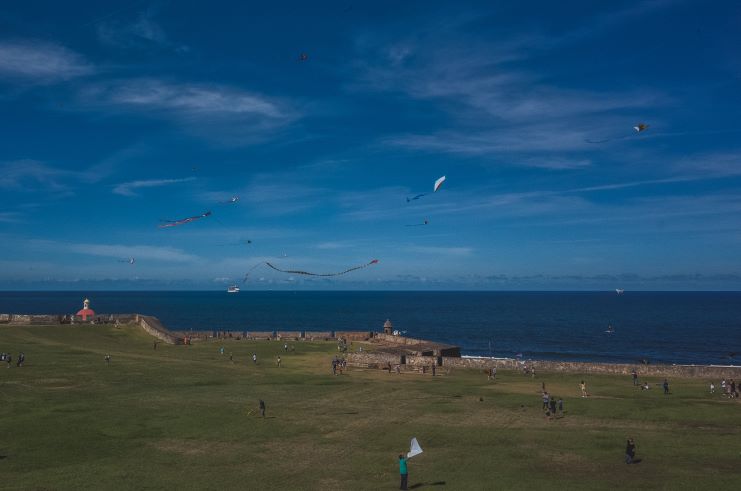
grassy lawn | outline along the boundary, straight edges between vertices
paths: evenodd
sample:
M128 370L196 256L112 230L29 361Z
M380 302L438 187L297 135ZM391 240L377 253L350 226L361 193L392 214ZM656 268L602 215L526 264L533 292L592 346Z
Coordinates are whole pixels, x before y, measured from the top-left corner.
M585 375L591 397L580 399L579 376L539 374L535 379L501 369L494 383L478 372L461 370L442 377L354 370L332 377L330 362L337 344L293 342L295 353L283 353L283 342L215 341L186 346L153 345L153 339L136 327L0 327L0 351L13 351L13 367L0 366L0 490L78 489L398 489L397 454L408 449L410 437L417 437L425 453L409 461L410 487L441 490L528 489L735 489L741 481L741 404L707 392L707 381L698 379L671 380L672 394L665 397L653 379L650 392L634 388L629 377ZM554 396L564 398L565 416L548 421L541 410L541 382ZM627 435L635 438L640 464L626 465L622 459ZM256 415L259 398L267 403L267 419ZM26 352L26 366L18 369L14 364L19 351ZM275 356L282 356L283 367L276 367ZM258 365L252 364L251 353L257 353ZM106 353L112 356L108 366L103 359Z

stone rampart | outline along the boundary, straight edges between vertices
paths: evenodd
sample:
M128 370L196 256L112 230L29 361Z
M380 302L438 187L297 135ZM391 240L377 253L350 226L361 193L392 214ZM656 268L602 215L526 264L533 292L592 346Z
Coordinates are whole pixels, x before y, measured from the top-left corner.
M255 340L257 339L270 340L275 337L275 331L266 331L262 332L258 331L251 331L247 333L246 338Z
M169 330L166 329L156 317L141 315L136 314L136 323L149 334L169 344L183 344L183 338L172 334Z
M346 355L346 359L349 366L352 366L364 368L383 369L388 368L389 363L393 367L398 364L401 364L401 355L382 353L364 353L349 353Z
M277 335L277 339L282 340L295 340L295 341L299 340L302 336L302 332L298 331L280 331L276 333Z
M608 374L629 376L634 368L640 377L701 378L716 380L723 378L741 378L741 367L712 366L696 365L642 365L553 361L529 361L525 363L528 367L535 367L536 372L542 371L548 373ZM405 365L412 367L428 366L435 364L448 368L486 370L495 367L499 369L512 370L521 370L524 364L514 359L502 359L467 357L460 357L405 356L403 360ZM364 352L347 354L348 364L355 366L373 368L386 368L389 361L392 365L401 363L401 356L383 353Z
M323 332L319 331L304 331L304 339L309 340L329 340L334 338L333 333L330 331Z
M335 331L335 338L343 338L348 341L367 341L373 337L373 333L370 331Z

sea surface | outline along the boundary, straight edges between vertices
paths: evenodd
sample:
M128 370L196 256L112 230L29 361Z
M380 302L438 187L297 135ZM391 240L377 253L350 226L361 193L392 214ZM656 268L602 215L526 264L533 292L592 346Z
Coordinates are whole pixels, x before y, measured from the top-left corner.
M464 355L511 357L522 354L523 358L613 362L634 362L645 359L653 363L741 365L741 292L625 292L622 296L612 292L308 292L243 291L237 294L210 291L206 292L0 292L0 313L72 314L79 309L85 296L91 298L91 306L97 313L139 313L157 316L168 328L175 330L233 330L237 331L304 330L381 330L386 318L408 336L459 345ZM611 324L615 333L604 332Z

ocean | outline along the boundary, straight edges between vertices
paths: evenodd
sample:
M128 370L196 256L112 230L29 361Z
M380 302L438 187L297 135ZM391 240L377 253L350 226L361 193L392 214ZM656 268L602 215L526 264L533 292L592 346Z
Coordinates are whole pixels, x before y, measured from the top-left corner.
M0 292L0 313L64 314L77 312L86 296L91 299L91 307L99 313L142 313L156 316L169 328L175 330L233 330L237 331L302 330L381 330L386 318L408 336L459 345L464 355L513 357L520 352L524 358L540 359L631 363L646 359L654 363L741 365L741 292L626 292L622 296L612 292L368 292L246 291L236 294L221 292ZM605 333L609 324L615 333Z

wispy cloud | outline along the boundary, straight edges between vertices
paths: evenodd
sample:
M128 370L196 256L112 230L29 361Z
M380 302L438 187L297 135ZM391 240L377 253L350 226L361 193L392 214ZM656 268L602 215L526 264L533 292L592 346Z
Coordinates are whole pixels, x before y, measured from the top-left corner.
M59 193L70 192L74 186L83 183L96 183L108 176L112 169L107 166L94 165L86 170L71 170L59 168L34 159L21 159L7 162L0 162L0 189L10 189L17 191L33 192L39 190L47 190Z
M0 222L5 223L16 223L20 221L19 218L20 214L16 212L0 212Z
M133 257L139 260L153 260L173 262L191 262L197 260L198 258L179 249L171 247L167 247L140 245L93 244L89 243L74 243L70 244L60 244L69 251L80 254L115 258L124 258Z
M114 193L125 196L136 196L136 190L144 188L158 187L175 184L193 181L195 177L187 177L189 178L173 179L164 179L142 180L127 182L116 185L113 189Z
M87 101L93 104L120 106L139 110L155 112L160 111L178 113L188 117L211 116L236 116L260 118L267 120L283 120L293 118L293 113L281 103L264 96L229 87L217 85L199 85L168 82L163 80L143 78L123 80L90 86L85 89L82 94Z
M586 140L594 137L595 128L613 128L629 130L634 123L630 118L630 111L642 111L668 104L671 100L666 94L646 86L621 91L592 89L570 86L562 78L510 63L594 34L591 29L553 36L535 34L483 41L473 38L467 32L469 20L434 25L435 36L402 34L398 40L388 40L388 36L380 33L376 43L364 42L359 44L360 55L353 65L357 80L348 86L348 90L396 93L434 105L435 109L450 115L444 127L434 128L423 133L403 134L382 139L383 144L430 152L443 152L473 157L520 153L531 158L509 160L512 164L555 169L570 169L589 165L583 157L570 155L553 157L553 152L570 152L592 150ZM629 9L615 13L623 20L651 11L666 2L657 2L649 8ZM597 16L605 26L617 21L609 15ZM547 151L549 158L536 158Z
M458 256L465 256L469 255L473 252L473 248L469 247L453 247L431 246L409 246L403 249L408 252L435 255Z
M171 49L183 54L189 50L188 46L175 44L170 40L161 26L155 19L156 11L152 8L140 13L134 22L111 21L98 23L97 28L98 39L105 44L121 48L150 49L154 46Z
M60 45L38 41L5 41L0 43L0 77L21 78L38 82L48 83L88 75L94 73L94 67L80 55Z
M27 191L33 191L37 189L42 188L54 191L63 191L68 190L68 186L62 182L70 178L80 177L79 173L56 168L39 161L30 159L22 159L13 161L0 163L0 189L13 189Z
M171 121L182 126L191 133L230 145L241 146L261 141L270 134L283 128L302 116L300 112L284 100L220 84L193 84L149 78L136 78L97 83L82 88L79 93L81 108L109 112L133 112Z

